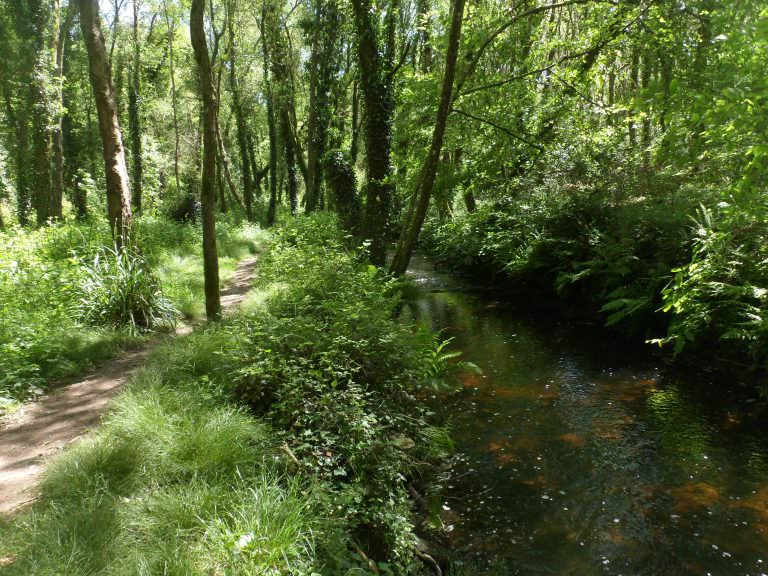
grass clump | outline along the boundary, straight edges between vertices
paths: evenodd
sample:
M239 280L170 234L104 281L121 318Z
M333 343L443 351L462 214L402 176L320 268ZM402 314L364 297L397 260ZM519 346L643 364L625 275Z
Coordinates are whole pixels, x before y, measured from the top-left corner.
M132 247L123 246L112 249L106 248L98 252L91 265L83 265L83 276L79 285L81 293L78 309L80 318L87 323L99 326L111 326L115 328L124 328L133 335L159 327L173 327L177 314L173 305L164 295L158 280L139 251Z

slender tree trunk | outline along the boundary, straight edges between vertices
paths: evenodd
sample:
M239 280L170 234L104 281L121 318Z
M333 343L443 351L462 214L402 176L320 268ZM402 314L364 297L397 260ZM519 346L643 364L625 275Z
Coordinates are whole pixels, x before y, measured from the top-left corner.
M35 35L34 46L36 58L33 81L31 85L31 102L33 102L33 164L34 180L33 201L38 225L45 223L49 216L51 201L51 170L52 134L49 128L52 120L50 112L51 105L50 86L54 78L55 55L60 19L60 0L53 0L49 8L41 7L35 17ZM46 37L49 42L46 46Z
M309 63L309 107L307 131L307 162L308 166L307 183L305 194L305 210L308 214L317 208L321 177L320 173L319 150L317 134L319 121L317 117L318 99L318 81L320 62L320 45L322 30L322 22L323 0L314 0L315 19Z
M29 143L29 132L27 115L23 112L17 119L18 126L17 137L18 138L16 152L16 167L17 209L17 216L20 226L27 226L29 223L29 216L31 207L31 203L29 185L29 169L27 161L27 154Z
M350 154L352 164L356 165L359 149L359 97L358 82L356 79L353 84L352 105L351 132Z
M254 198L253 181L248 146L248 126L242 105L236 69L236 44L234 20L234 6L228 4L227 25L229 36L229 76L230 88L232 93L233 107L236 119L237 140L239 149L243 184L243 197L246 216L249 221L254 222L253 205Z
M384 266L386 259L386 232L390 211L392 192L392 186L390 182L391 168L392 119L394 112L394 101L390 77L382 58L382 54L377 37L377 29L370 0L353 0L354 21L357 34L358 54L361 85L365 103L365 141L367 166L366 201L363 228L364 237L370 244L370 259L375 265Z
M179 162L180 154L180 135L178 115L178 107L175 74L175 56L173 43L175 29L175 25L172 25L170 16L168 11L167 0L163 0L164 9L168 31L167 37L169 57L169 69L171 85L171 100L173 116L174 136L174 172L177 195L181 191Z
M104 38L101 29L98 0L78 0L80 8L80 22L88 54L91 83L96 103L105 165L108 216L111 228L118 242L127 241L130 235L131 222L132 218L129 180L121 132L119 126L114 88L112 84L111 73L107 58Z
M296 162L296 150L294 140L292 136L290 121L290 115L288 109L282 109L279 120L279 128L283 145L286 164L289 205L292 214L296 213L298 202L298 178Z
M221 163L219 162L216 166L216 176L218 195L218 199L217 203L221 212L226 213L227 212L226 191L224 183L222 174Z
M129 100L129 125L131 148L131 175L133 187L133 193L132 198L134 210L140 211L142 207L143 193L143 166L141 132L140 105L141 91L141 48L139 34L139 0L133 0L133 61L131 66Z
M390 270L395 275L400 276L406 271L417 239L424 221L433 189L444 138L445 130L450 109L463 16L465 0L453 0L451 22L443 81L440 99L430 149L424 163L418 182L416 193L418 197L414 212L411 218L406 219L407 231L395 255Z
M75 4L71 3L68 8L65 19L55 35L56 41L56 61L55 84L57 104L56 121L53 132L53 141L55 164L50 209L50 217L60 220L63 216L63 197L65 173L64 126L65 111L64 100L64 61L66 53L68 36L73 23L75 11ZM59 0L54 0L54 14L60 10Z
M418 45L416 53L418 54L418 63L419 71L423 73L427 73L431 71L433 58L431 46L431 35L432 19L430 15L431 7L431 0L417 0L418 28Z
M331 110L331 93L337 66L334 62L334 54L338 44L338 30L341 24L339 12L334 0L315 0L315 32L310 63L310 102L307 145L308 153L308 170L306 201L307 213L317 209L321 201L321 186L323 179L323 159L328 143L328 132L333 120Z
M275 118L275 96L272 81L269 74L271 55L269 49L269 43L266 36L268 27L268 7L265 1L262 11L261 30L262 47L263 51L264 81L266 87L267 113L270 152L269 159L269 202L267 216L267 225L272 226L276 220L278 179L277 160L277 132Z
M643 167L646 173L650 170L651 158L651 115L647 105L645 107L642 123L642 132L641 140L643 151ZM653 70L650 55L646 52L642 60L641 83L641 95L643 102L647 101L649 84Z
M240 207L244 208L243 202L238 193L231 171L229 158L226 150L218 121L218 115L215 123L216 141L218 153L217 158L226 182L228 188L232 196Z
M635 102L639 97L638 91L639 85L639 48L633 48L630 67L630 87L631 93L630 98L633 102L629 110L628 133L629 143L634 152L637 143L637 129L635 116L636 112L636 107Z
M219 283L219 273L215 225L216 129L216 99L204 25L205 0L192 0L190 15L190 34L201 86L203 113L203 158L201 202L203 233L204 277L207 318L218 319L221 314Z

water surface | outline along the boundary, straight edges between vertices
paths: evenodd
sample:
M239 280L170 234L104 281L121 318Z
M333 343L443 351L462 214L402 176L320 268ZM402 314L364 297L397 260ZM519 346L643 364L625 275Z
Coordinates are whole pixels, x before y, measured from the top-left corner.
M475 573L537 575L737 576L768 574L768 447L763 437L746 424L746 410L735 409L694 382L682 382L665 377L662 366L643 351L613 340L603 328L568 325L504 303L489 293L465 292L449 277L435 274L423 259L416 259L410 276L426 290L410 313L425 318L455 340L455 346L484 371L482 375L466 373L461 376L462 393L445 402L459 451L442 514L454 549L479 566Z

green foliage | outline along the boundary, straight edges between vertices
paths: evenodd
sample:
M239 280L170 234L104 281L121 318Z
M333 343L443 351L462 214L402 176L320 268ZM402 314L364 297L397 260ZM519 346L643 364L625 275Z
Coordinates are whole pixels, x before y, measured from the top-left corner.
M72 574L161 574L200 575L220 572L235 575L258 574L310 574L314 561L312 532L322 526L310 483L287 479L273 463L277 454L269 427L240 410L221 404L190 378L173 388L164 385L162 374L173 370L161 351L148 369L138 375L133 390L121 396L103 427L56 460L46 474L40 503L27 515L1 530L3 547L12 547L17 558L3 573L51 575Z
M443 377L450 354L444 350L444 344L423 329L398 322L394 317L399 299L395 282L386 279L379 270L361 262L358 253L344 248L334 223L326 214L296 220L281 230L260 268L259 285L268 292L264 310L238 321L236 342L231 353L241 366L232 382L235 394L269 419L281 433L288 449L301 463L301 469L330 483L336 501L345 503L344 512L351 534L375 559L388 558L384 573L406 572L413 561L413 519L406 483L421 475L444 449L419 394Z
M684 262L686 240L685 214L689 208L685 196L656 195L637 199L606 196L595 192L577 192L567 196L542 194L482 207L475 213L466 215L441 225L433 220L427 230L427 247L435 257L456 267L497 273L524 292L532 292L591 307L592 312L603 314L607 325L616 325L628 332L648 337L653 334L647 331L661 320L654 317L661 304L661 290L668 281L671 269Z
M717 210L701 207L694 231L693 254L690 262L674 270L675 278L664 291L664 310L672 314L668 337L658 342L674 342L676 355L690 344L699 347L719 342L724 346L729 343L749 366L765 370L768 365L768 238L768 206L735 207L723 202Z
M299 218L279 231L258 275L259 305L242 314L174 340L159 348L117 401L104 426L57 458L46 474L41 499L29 513L0 528L0 556L16 555L4 574L181 574L348 575L373 573L366 557L378 563L378 574L423 574L421 565L414 555L415 514L408 490L409 483L427 484L437 462L451 447L450 440L419 398L443 373L454 354L426 330L396 321L397 287L346 249L333 217Z
M202 315L202 259L200 253L201 234L197 226L176 224L152 217L143 217L136 222L136 235L142 256L127 251L104 258L112 241L106 222L64 223L35 230L13 229L0 233L0 398L19 399L42 392L47 382L76 374L112 356L119 348L139 340L138 332L158 321L170 320L171 307L181 310L188 319ZM258 228L221 220L218 232L222 277L225 281L235 268L236 262L264 242L264 234ZM160 311L151 307L161 290ZM134 296L141 301L137 304L131 303Z

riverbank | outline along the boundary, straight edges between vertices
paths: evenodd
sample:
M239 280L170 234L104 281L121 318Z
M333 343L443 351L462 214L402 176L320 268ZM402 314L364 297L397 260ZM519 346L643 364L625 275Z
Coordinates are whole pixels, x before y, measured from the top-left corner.
M768 316L768 273L761 255L768 232L755 207L753 220L743 217L736 234L727 203L709 209L698 203L707 200L688 195L684 189L640 197L623 197L620 192L572 191L568 194L534 193L480 206L475 213L458 214L446 222L429 221L423 237L424 248L436 262L476 281L479 277L505 289L510 299L542 309L555 309L570 316L600 323L625 338L661 347L667 360L713 372L729 380L736 378L752 391L753 397L768 395L768 333L765 320Z
M249 574L418 574L428 570L417 556L414 529L417 521L408 487L414 483L424 487L451 444L438 419L422 400L446 369L435 334L394 319L399 289L343 246L333 219L325 215L288 223L275 236L259 268L255 286L238 315L167 344L155 352L116 401L103 426L57 458L43 481L40 500L26 513L0 527L2 573L47 575L104 573Z

